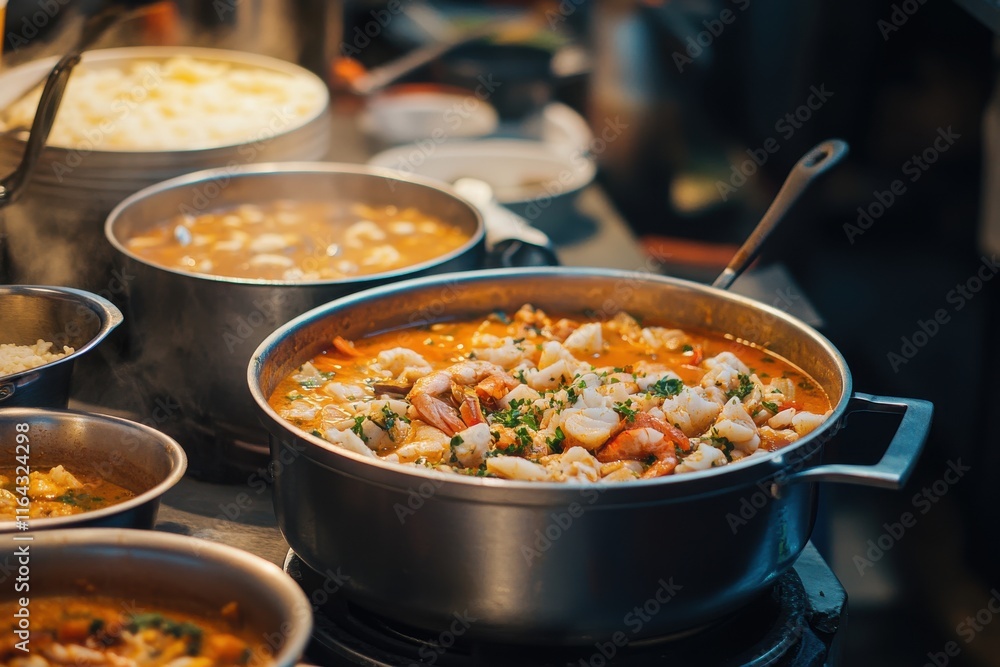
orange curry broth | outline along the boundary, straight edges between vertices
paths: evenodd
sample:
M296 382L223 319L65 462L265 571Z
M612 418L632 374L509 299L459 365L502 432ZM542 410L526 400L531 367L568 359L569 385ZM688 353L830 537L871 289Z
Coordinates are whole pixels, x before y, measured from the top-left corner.
M145 639L157 657L139 661L140 665L164 665L183 656L206 658L213 667L240 665L263 667L273 664L271 651L253 633L243 627L238 606L233 602L211 613L197 614L136 605L136 600L87 595L78 596L31 597L29 606L31 623L30 651L45 656L47 647L54 645L77 645L117 655L128 655L129 646L121 639L126 630ZM6 664L6 659L28 655L15 647L18 637L8 630L0 635L0 664ZM16 626L17 601L0 603L0 617L5 628Z
M687 386L697 385L707 371L693 363L698 355L703 359L727 351L734 353L766 384L772 378L786 377L796 384L795 399L780 406L820 414L826 413L832 406L824 390L806 373L785 359L762 348L721 335L684 330L692 340L692 350L680 352L659 351L651 353L645 345L630 342L619 336L610 334L605 326L604 352L588 357L577 357L597 367L625 367L644 361L663 364L678 375ZM404 347L419 352L436 371L469 358L472 337L477 331L502 337L510 335L525 337L524 348L529 350L532 362L536 364L541 354L534 346L549 339L523 330L516 322L504 323L492 317L482 319L444 322L417 329L406 328L379 333L354 341L359 357L351 359L332 347L310 360L321 373L334 372L332 380L348 384L364 385L371 375L367 367L380 351L396 347ZM306 389L292 378L293 373L279 384L268 400L276 412L288 407L294 395L319 407L338 403L320 388ZM308 432L321 428L322 414L320 410L315 419L296 421L295 425ZM762 442L762 448L775 450L784 443ZM564 315L547 313L555 321ZM568 317L580 323L594 320ZM391 452L379 451L381 457Z

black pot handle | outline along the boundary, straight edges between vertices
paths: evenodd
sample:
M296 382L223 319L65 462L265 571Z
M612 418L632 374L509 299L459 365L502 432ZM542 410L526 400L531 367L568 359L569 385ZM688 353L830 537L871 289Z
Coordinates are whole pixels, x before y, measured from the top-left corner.
M11 174L0 180L0 207L11 204L21 195L33 169L41 154L54 123L61 100L73 68L79 63L81 57L78 52L61 58L48 75L39 101L21 162Z
M903 415L897 430L880 461L873 465L835 464L821 465L786 476L782 484L800 482L826 482L847 483L893 489L901 489L910 476L928 435L932 419L933 403L918 399L878 396L861 393L854 393L844 418L855 412L877 412Z

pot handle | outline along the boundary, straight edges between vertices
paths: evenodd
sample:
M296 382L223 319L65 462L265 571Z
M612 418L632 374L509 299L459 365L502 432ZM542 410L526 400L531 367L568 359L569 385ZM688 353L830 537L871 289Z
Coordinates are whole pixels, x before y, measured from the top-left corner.
M833 464L821 465L786 476L786 483L803 482L841 482L892 489L902 489L910 475L928 435L932 419L933 405L928 401L917 399L878 396L861 393L854 393L844 418L856 412L877 412L903 415L897 430L880 461L873 465Z

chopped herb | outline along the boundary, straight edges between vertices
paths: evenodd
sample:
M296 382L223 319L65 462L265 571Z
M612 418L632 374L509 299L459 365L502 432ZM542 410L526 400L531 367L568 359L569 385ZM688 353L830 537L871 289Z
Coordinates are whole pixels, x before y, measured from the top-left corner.
M537 343L535 346L536 350L538 350L540 351L544 349L542 343Z
M565 435L561 427L557 427L553 436L546 439L546 443L552 453L561 453L563 450L563 442L565 439Z
M323 434L317 429L312 429L311 434L317 437L322 438L323 438Z
M95 635L102 631L105 627L105 623L103 619L99 618L96 618L92 620L88 629L88 635Z
M714 447L721 449L727 460L731 462L732 460L732 454L731 454L735 447L733 443L727 438L719 436L717 430L713 427L709 439Z
M434 340L430 337L429 337L423 341L424 345L429 346L435 345L434 344Z
M631 407L632 403L632 399L625 399L627 401L615 403L613 409L628 422L635 422L637 411Z
M493 423L499 423L504 426L514 428L525 425L535 430L539 429L537 411L532 407L527 399L513 399L508 409L499 411L492 415Z
M455 448L463 444L464 444L464 440L461 436L457 434L451 438L450 443L450 447L454 449Z
M507 314L502 311L494 311L490 317L498 321L503 324L510 324L511 321Z
M762 401L761 404L763 407L773 413L777 414L779 411L778 405L774 402Z
M656 396L667 398L678 394L684 389L684 384L679 378L670 378L665 376L648 387L648 392Z
M736 389L727 391L726 394L727 398L737 397L742 400L752 392L754 388L754 384L749 375L743 374L742 373L738 375L739 381L739 387Z
M513 373L513 376L522 384L527 384L527 380L526 378L524 369L521 369Z
M512 341L515 345L519 344L525 341L525 338L523 337L519 338L517 338Z
M645 460L644 462L646 466L652 466L657 460L655 456L653 455L649 455Z
M467 358L471 360L475 360L477 359L477 355L474 351L470 351L467 355Z
M364 421L367 417L364 415L361 415L354 417L354 423L351 427L351 430L360 438L367 444L367 438L365 434L362 426Z
M289 401L296 401L301 399L305 397L301 394L294 392L287 394L286 397Z
M685 353L689 353L693 352L694 348L689 344L685 344L682 348L682 352Z

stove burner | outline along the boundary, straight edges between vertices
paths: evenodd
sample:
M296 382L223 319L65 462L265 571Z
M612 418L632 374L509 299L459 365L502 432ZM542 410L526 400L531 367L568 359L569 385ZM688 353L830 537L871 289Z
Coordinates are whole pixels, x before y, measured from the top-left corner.
M361 608L340 595L326 593L324 578L306 566L292 551L285 561L285 571L301 585L314 604L315 631L306 656L315 663L329 667L352 666L377 667L435 664L444 667L632 667L663 664L774 667L810 667L835 664L837 630L846 618L846 595L829 568L809 544L795 567L784 574L771 589L740 611L706 628L676 636L632 642L622 649L609 643L567 648L513 646L457 639L450 647L438 646L439 634L399 624Z

